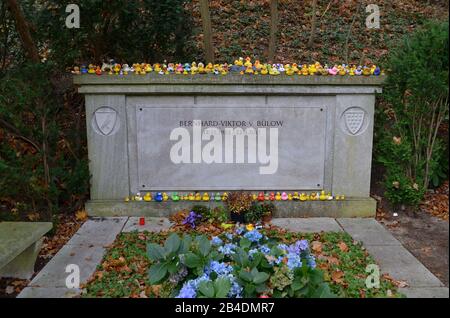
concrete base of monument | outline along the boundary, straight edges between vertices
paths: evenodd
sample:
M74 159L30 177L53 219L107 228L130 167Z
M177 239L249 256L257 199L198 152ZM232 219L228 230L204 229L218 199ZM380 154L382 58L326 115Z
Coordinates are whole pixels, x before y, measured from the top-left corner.
M342 201L308 201L304 202L294 201L273 201L276 207L276 211L274 217L331 217L335 218L346 217L374 217L376 213L376 201L371 198L347 198ZM166 217L176 213L181 210L189 210L195 205L203 205L211 207L223 206L223 202L181 201L175 202L171 201L165 202L126 202L110 200L91 200L86 203L86 211L91 216L107 217L118 216L153 216Z

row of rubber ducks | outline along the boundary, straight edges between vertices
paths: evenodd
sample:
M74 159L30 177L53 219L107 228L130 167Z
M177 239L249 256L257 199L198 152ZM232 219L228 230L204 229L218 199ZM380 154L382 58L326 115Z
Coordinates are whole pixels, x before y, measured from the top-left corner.
M272 64L262 63L258 60L252 62L248 56L245 60L241 57L232 63L217 64L197 62L187 63L161 63L150 64L146 63L124 64L116 63L112 60L106 63L101 66L92 64L73 67L72 73L77 75L82 74L93 74L125 75L132 74L143 75L154 72L162 75L171 74L184 74L186 75L207 74L225 75L229 73L255 75L259 74L264 75L277 75L284 74L289 76L296 75L308 76L315 75L332 76L337 75L362 76L378 76L384 74L377 65L365 66L350 64L336 64L332 66L324 65L318 62L310 64L299 64L295 63L289 64Z
M228 192L211 194L204 192L203 194L197 193L192 193L179 195L177 191L170 194L170 195L164 192L157 192L153 196L151 192L147 192L144 195L138 194L125 197L125 202L136 201L144 201L148 202L153 201L159 202L172 201L176 202L177 201L226 201L228 197ZM345 200L345 195L337 195L333 197L330 192L320 191L322 192L302 193L295 192L293 193L280 192L274 193L275 192L266 193L262 192L252 194L253 200L261 202L268 201L313 201L318 200L322 201L333 200Z

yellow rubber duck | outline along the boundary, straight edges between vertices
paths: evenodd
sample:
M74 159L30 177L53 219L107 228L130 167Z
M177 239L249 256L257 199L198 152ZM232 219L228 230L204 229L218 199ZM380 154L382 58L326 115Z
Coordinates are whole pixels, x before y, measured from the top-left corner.
M255 70L256 72L260 72L262 69L262 65L259 60L256 60L254 64Z
M267 75L268 73L268 69L267 64L264 64L261 69L260 74L263 75Z
M182 200L187 201L189 200L189 198L188 194L186 194L182 196Z
M250 57L246 57L244 64L244 66L248 68L248 67L252 67L253 66L251 62L251 58Z
M244 62L244 60L241 56L240 58L234 61L234 65L239 66L243 66L244 64L243 60Z
M319 198L322 202L323 201L328 199L327 195L326 195L324 190L322 190L319 196Z
M306 201L308 200L308 196L307 194L302 192L299 197L299 200L302 201Z
M290 193L288 193L288 200L291 201L293 200L293 195Z
M365 66L363 68L363 72L362 72L364 76L370 76L371 74L371 69L369 67Z
M281 201L281 196L280 192L277 192L275 196L275 200L277 201Z
M227 192L224 192L222 196L222 201L226 201L228 199L228 195Z
M194 201L195 199L195 197L193 193L189 193L188 200L190 201Z
M201 201L201 194L197 192L195 195L195 201Z
M292 65L292 69L294 73L298 73L299 69L297 63L293 63Z
M300 199L298 192L294 192L293 197L292 195L292 199L296 201Z
M144 198L143 196L144 201L148 202L152 201L152 197L150 192L147 192L144 196Z
M96 68L93 64L89 64L88 69L88 74L95 74L95 70Z
M246 66L245 74L246 74L250 75L254 73L254 71L251 65L250 66Z
M258 195L255 193L252 194L252 199L253 201L257 201Z
M328 192L327 196L327 200L332 200L333 198L332 194L330 193L332 192Z
M302 75L306 76L310 74L309 73L308 67L305 63L304 65L303 63L301 71Z
M206 192L205 192L202 197L202 200L205 201L209 201L210 199L210 197L208 193Z
M163 201L168 201L169 197L167 193L164 192L163 195Z
M285 71L286 75L291 76L295 74L295 72L293 68L288 64L286 64L285 67Z
M314 201L318 199L317 193L313 192L310 194L310 200Z
M315 75L317 71L316 65L315 64L311 64L308 68L308 71L309 75Z
M124 199L125 202L129 202L130 200L129 196L126 196Z

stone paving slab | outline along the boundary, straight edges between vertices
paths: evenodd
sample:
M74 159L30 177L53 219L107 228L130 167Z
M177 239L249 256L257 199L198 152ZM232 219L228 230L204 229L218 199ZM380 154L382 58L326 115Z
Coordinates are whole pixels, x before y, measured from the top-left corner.
M400 287L399 292L403 294L409 298L449 298L449 289L446 287L426 287L418 288L410 287L408 288L401 288Z
M75 264L79 266L80 274L80 284L86 282L94 272L97 265L101 262L106 248L99 246L87 246L83 245L79 246L75 245L65 245L49 262L36 276L28 286L35 287L45 287L49 288L60 287L66 287L66 279L69 273L66 273L66 267L70 264Z
M387 272L393 278L397 280L406 281L410 287L442 287L444 286L440 280L435 276L407 250L402 246L379 246L370 245L365 246L367 250L375 259L380 266L381 272Z
M366 246L374 245L379 246L379 245L388 246L401 246L400 242L380 224L374 219L370 218L338 218L336 220L344 230L351 235L354 239L362 242Z
M46 287L48 288L40 287L26 287L16 298L71 298L77 296L81 293L81 289L69 289L65 287Z
M143 232L143 231L156 232L169 229L172 224L168 218L162 217L145 217L145 225L139 225L139 217L130 217L126 223L122 231L125 232L130 232L134 231Z
M336 221L336 220L332 218L320 217L314 218L276 218L272 219L272 224L286 229L293 232L312 233L324 231L325 232L340 232L343 230Z
M122 230L124 226L128 219L127 217L112 217L108 218L91 218L83 224L81 228L77 231L69 241L66 245L82 245L89 246L93 245L100 246L107 246L113 243L116 237Z

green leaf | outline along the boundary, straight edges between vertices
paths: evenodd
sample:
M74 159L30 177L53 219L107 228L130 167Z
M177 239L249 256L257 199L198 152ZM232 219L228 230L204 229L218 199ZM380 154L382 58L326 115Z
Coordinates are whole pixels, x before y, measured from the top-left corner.
M151 284L154 285L160 283L165 277L167 273L167 267L166 265L161 263L157 263L157 264L152 265L149 270L149 279Z
M183 238L180 247L179 252L180 254L184 254L188 252L190 248L192 243L192 239L191 236L186 234Z
M202 265L202 261L200 257L197 255L191 252L185 254L184 261L184 263L187 267L192 268L196 268Z
M218 278L214 283L215 297L218 298L226 298L231 288L231 284L228 278Z
M181 244L181 241L179 237L176 233L172 233L165 242L164 245L165 250L167 254L176 253L178 250Z
M149 243L147 246L147 252L148 256L151 261L157 261L165 258L164 248L158 244L153 243Z
M326 283L322 283L314 292L312 295L313 298L335 298L336 296L331 291L328 284Z
M178 260L178 259L171 262L167 265L168 271L171 274L173 274L178 271L178 265L177 267Z
M203 235L199 237L198 237L197 241L199 245L199 250L202 255L203 256L207 256L209 253L211 249L211 244L207 237Z
M209 298L213 298L214 296L214 292L215 290L212 282L210 281L201 281L198 287L200 292L205 296Z
M247 271L243 270L241 270L238 275L239 275L239 277L243 280L247 282L251 282L253 279L253 277L251 273Z
M239 242L240 247L246 249L244 248L249 248L251 245L251 241L248 239L244 237L242 239L241 237L240 244Z
M269 278L269 274L268 274L264 272L260 272L253 277L253 282L258 285L264 282Z

